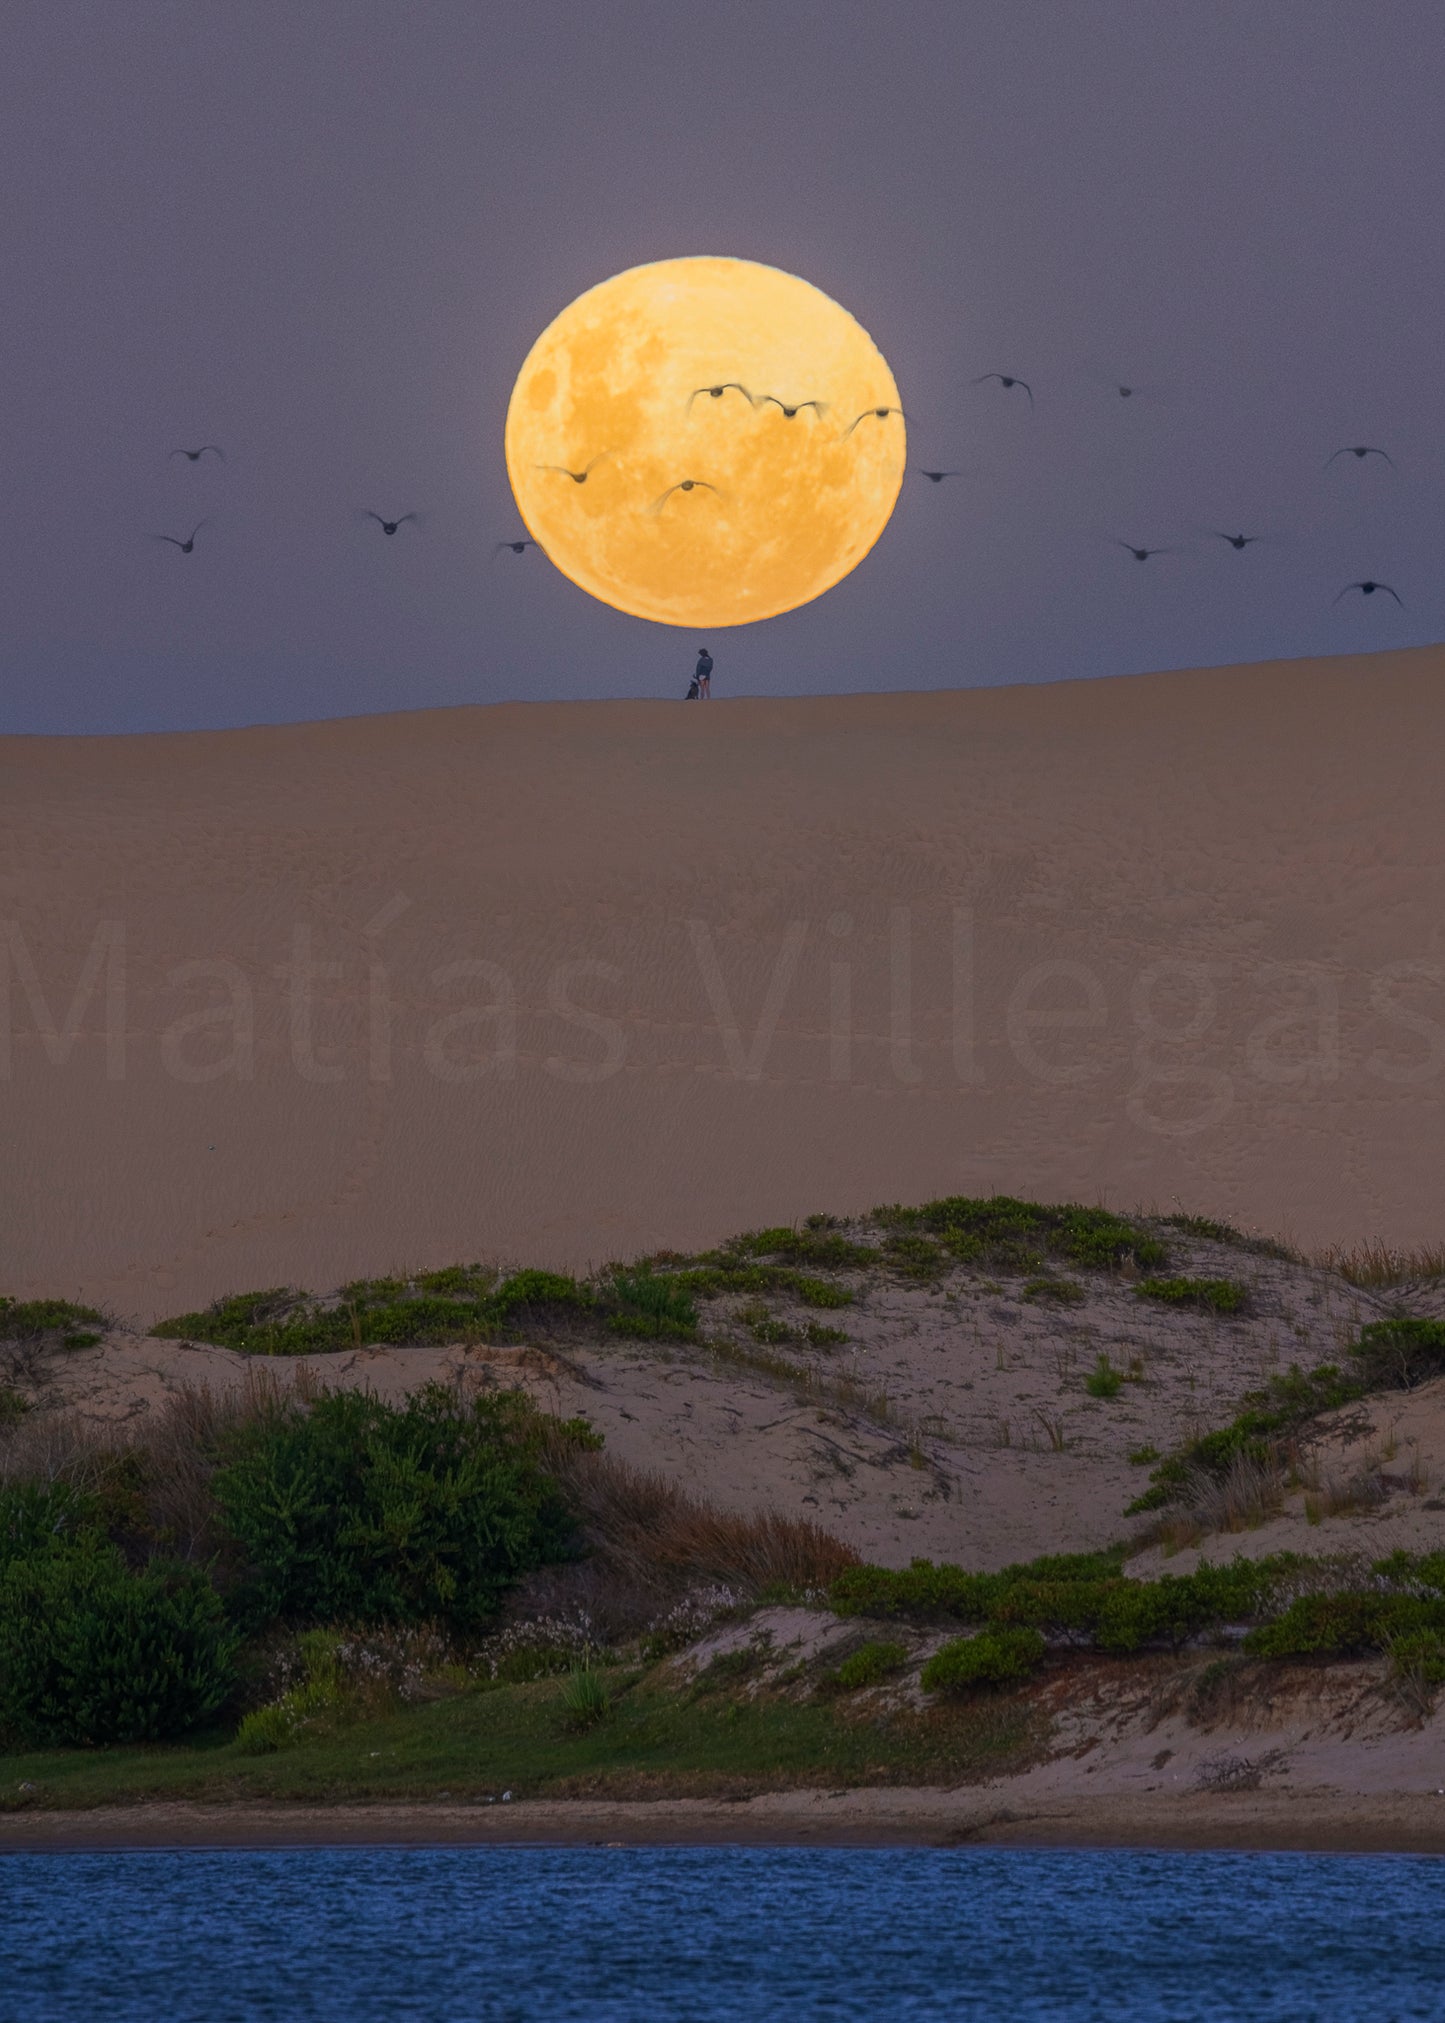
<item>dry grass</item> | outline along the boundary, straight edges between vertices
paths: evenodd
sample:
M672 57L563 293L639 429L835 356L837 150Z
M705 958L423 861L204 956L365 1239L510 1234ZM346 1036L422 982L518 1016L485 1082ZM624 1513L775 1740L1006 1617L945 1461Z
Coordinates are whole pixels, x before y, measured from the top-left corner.
M1282 1459L1262 1461L1243 1454L1235 1454L1225 1475L1217 1477L1202 1469L1194 1472L1177 1505L1145 1537L1174 1550L1192 1546L1211 1533L1235 1533L1256 1528L1282 1510L1287 1487L1287 1471Z
M1412 1249L1397 1250L1380 1240L1367 1240L1351 1245L1335 1245L1318 1252L1311 1261L1363 1289L1387 1287L1445 1277L1445 1242Z
M572 1508L578 1513L593 1561L636 1586L669 1589L711 1580L749 1594L775 1588L806 1589L824 1587L858 1559L858 1553L813 1522L772 1511L744 1514L723 1511L685 1492L662 1475L638 1470L604 1452L559 1447L548 1459Z

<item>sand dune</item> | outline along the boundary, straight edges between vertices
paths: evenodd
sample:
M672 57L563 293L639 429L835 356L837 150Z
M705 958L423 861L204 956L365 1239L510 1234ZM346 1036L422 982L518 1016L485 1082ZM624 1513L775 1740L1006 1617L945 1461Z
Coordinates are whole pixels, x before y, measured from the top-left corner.
M228 1290L481 1257L573 1264L883 1200L996 1189L1200 1211L1316 1242L1371 1233L1405 1243L1437 1237L1445 1033L1445 809L1437 779L1445 726L1445 648L1025 688L784 701L562 704L432 712L216 734L0 741L3 793L0 1278L8 1291L98 1298L141 1323Z

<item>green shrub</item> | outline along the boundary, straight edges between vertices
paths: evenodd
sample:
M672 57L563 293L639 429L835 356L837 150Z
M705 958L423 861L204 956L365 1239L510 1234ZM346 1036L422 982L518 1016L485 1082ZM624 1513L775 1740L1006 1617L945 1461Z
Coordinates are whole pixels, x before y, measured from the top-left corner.
M100 1525L94 1500L63 1483L45 1484L24 1481L0 1489L0 1576L13 1562L53 1551L74 1549L77 1544L95 1546L101 1544Z
M692 1339L697 1333L698 1315L694 1300L686 1288L673 1279L641 1267L635 1270L614 1273L607 1287L607 1302L612 1307L607 1324L614 1333L640 1338Z
M73 1350L96 1346L101 1340L107 1317L95 1309L61 1300L20 1301L0 1296L0 1340L61 1346Z
M1428 1693L1445 1684L1445 1629L1412 1631L1392 1636L1386 1643L1396 1678L1416 1684Z
M1379 1592L1322 1594L1299 1597L1278 1618L1251 1631L1244 1647L1253 1656L1271 1658L1344 1657L1388 1649L1400 1638L1445 1631L1445 1600Z
M217 1711L232 1689L235 1646L219 1599L207 1578L196 1570L153 1563L142 1572L131 1572L113 1548L94 1546L47 1550L12 1562L0 1581L0 1726L22 1743L86 1745L154 1741L181 1734Z
M1088 1298L1086 1289L1075 1281L1047 1276L1029 1278L1022 1287L1021 1298L1032 1300L1048 1299L1063 1304L1080 1304Z
M841 1616L900 1617L923 1621L946 1619L965 1622L983 1622L1006 1584L1004 1575L971 1574L953 1565L937 1565L925 1559L915 1559L906 1570L889 1569L866 1564L846 1569L829 1589L829 1604Z
M325 1394L308 1408L286 1407L243 1428L234 1438L212 1486L222 1521L245 1566L232 1602L239 1620L253 1626L272 1620L369 1623L434 1620L470 1630L489 1622L508 1586L535 1565L567 1555L572 1529L558 1495L536 1460L538 1417L514 1395L492 1396L466 1405L439 1386L431 1386L394 1408L361 1391Z
M983 1629L971 1637L952 1640L940 1648L923 1667L920 1683L926 1692L957 1694L978 1688L1012 1685L1030 1677L1043 1663L1046 1653L1045 1639L1034 1630L1024 1628Z
M1142 1270L1162 1264L1168 1258L1165 1245L1139 1226L1106 1210L1073 1204L1047 1206L1004 1196L986 1198L948 1197L910 1209L895 1206L874 1211L874 1219L885 1227L926 1231L941 1239L950 1255L959 1261L989 1265L999 1270L1038 1268L1042 1251L1065 1257L1088 1269L1111 1270L1130 1259Z
M845 1658L828 1676L827 1684L838 1691L850 1692L876 1686L908 1663L908 1648L900 1643L876 1639L865 1644Z
M1094 1369L1085 1377L1085 1388L1089 1395L1102 1399L1113 1399L1123 1387L1123 1374L1112 1367L1107 1351L1100 1351Z
M599 1725L609 1717L612 1711L610 1691L603 1675L591 1665L585 1663L574 1667L569 1673L562 1688L562 1703L566 1725L575 1730L587 1730Z
M1410 1390L1445 1373L1445 1321L1417 1318L1402 1318L1366 1324L1351 1352L1358 1365L1361 1382L1369 1389L1391 1389Z
M1220 1314L1239 1313L1247 1303L1248 1291L1244 1285L1230 1279L1181 1277L1144 1277L1133 1287L1137 1296L1167 1304L1191 1306Z

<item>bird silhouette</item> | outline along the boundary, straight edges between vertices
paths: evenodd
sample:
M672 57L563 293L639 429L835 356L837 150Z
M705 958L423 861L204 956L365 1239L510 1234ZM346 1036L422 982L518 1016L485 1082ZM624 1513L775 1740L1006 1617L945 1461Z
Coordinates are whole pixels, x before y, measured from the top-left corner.
M384 534L389 537L395 535L400 525L419 520L416 512L407 513L394 520L387 520L370 509L366 509L363 516L375 520L381 527Z
M180 454L194 464L206 453L213 453L224 462L224 452L218 445L204 444L196 449L182 448L173 449L169 454L171 459Z
M915 467L918 472L936 485L948 477L962 473L956 470L931 470L920 467Z
M977 376L970 383L976 385L992 380L998 380L1004 389L1009 390L1019 387L1025 390L1032 408L1034 401L1031 386L1020 378L998 372L990 372Z
M1336 605L1351 589L1357 589L1367 598L1380 590L1393 597L1403 610L1403 603L1394 589L1387 584L1371 579L1365 579L1345 586L1332 601Z
M520 556L529 547L538 545L534 539L518 539L496 542L494 549L494 561L502 551L509 551Z
M605 458L611 455L610 450L599 453L589 460L580 472L567 467L549 464L537 464L535 468L567 476L578 485L585 483L592 470Z
M194 548L196 536L202 527L207 524L207 520L204 519L196 524L188 538L182 540L177 537L160 534L150 537L154 540L176 546L182 554L190 555Z
M1155 554L1176 552L1171 548L1157 548L1137 547L1120 539L1116 544L1124 548L1138 561L1142 563Z
M688 403L689 410L698 397L705 394L716 400L720 400L727 390L737 390L745 397L752 408L758 404L757 398L742 383L733 381L698 388L690 395Z
M1380 456L1393 467L1393 460L1386 450L1365 444L1357 446L1346 446L1336 450L1327 460L1324 468L1328 469L1339 456L1347 454L1352 455L1358 460L1362 460L1367 456L1372 454Z
M872 417L882 419L894 414L903 417L903 410L895 406L879 406L866 409L860 413L843 433L845 439L859 426L862 420Z
M1226 533L1216 529L1211 529L1217 538L1222 539L1237 551L1242 551L1249 545L1257 543L1262 537L1248 536L1242 533L1234 534Z
M820 418L827 411L828 403L813 399L801 401L790 405L784 403L779 397L768 394L757 397L755 405L765 405L770 402L778 406L785 417L792 420L802 408L811 407Z
M651 510L654 514L660 513L669 498L677 491L688 492L700 488L717 493L718 488L707 481L689 478L678 482L667 489L654 503Z

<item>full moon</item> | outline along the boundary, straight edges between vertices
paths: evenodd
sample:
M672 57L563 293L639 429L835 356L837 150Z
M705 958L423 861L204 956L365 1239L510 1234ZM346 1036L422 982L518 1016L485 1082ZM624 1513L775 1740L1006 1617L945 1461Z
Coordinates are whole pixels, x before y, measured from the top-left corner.
M898 389L880 350L850 313L807 281L765 265L735 258L695 257L656 262L619 273L576 298L538 338L521 368L510 401L504 439L509 480L527 530L561 571L595 598L642 618L697 629L747 624L804 605L838 583L873 548L890 516L906 469L905 429Z

